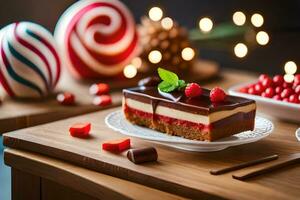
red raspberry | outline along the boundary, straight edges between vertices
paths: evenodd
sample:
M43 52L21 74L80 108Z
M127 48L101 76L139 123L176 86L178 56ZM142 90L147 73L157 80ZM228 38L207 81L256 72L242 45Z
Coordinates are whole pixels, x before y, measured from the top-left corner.
M59 93L57 96L57 100L60 104L65 105L74 105L75 103L75 97L72 93L66 92L62 93Z
M262 81L268 78L271 78L269 76L265 74L261 74L259 77L259 82L264 82Z
M273 88L270 87L265 90L266 97L271 98L273 97L275 93Z
M271 87L273 83L272 79L270 78L265 78L262 82L262 86L266 88Z
M201 95L203 91L202 90L201 86L200 86L196 83L190 83L190 85L189 83L185 89L185 94L186 96L191 98L196 97Z
M280 86L284 83L284 79L283 76L279 75L277 75L273 77L273 82L275 86Z
M272 97L274 98L272 99L281 101L283 99L279 96L281 95L276 94L276 95Z
M210 100L213 102L220 102L224 101L226 97L226 92L225 94L224 90L219 87L217 87L213 88L210 92Z
M263 85L262 87L261 83L257 83L256 85L255 83L254 89L256 94L260 95L264 90Z
M283 90L283 88L279 86L278 85L275 89L275 93L278 94L280 94Z
M296 86L294 90L296 94L300 95L300 85Z
M94 98L93 103L94 105L101 106L106 106L111 104L112 103L112 99L110 95L100 95L102 96L98 96Z
M292 103L299 103L298 100L298 95L297 94L293 94L289 96L289 102Z
M288 98L293 92L294 91L290 88L286 88L282 91L281 96L283 99L285 98Z
M110 88L108 84L103 83L99 83L97 84L93 84L89 89L89 93L92 95L100 95L109 93Z

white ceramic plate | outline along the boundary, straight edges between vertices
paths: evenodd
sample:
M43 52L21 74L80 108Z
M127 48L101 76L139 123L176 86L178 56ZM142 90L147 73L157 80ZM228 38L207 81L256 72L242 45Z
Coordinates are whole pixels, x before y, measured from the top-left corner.
M272 132L273 128L272 122L268 120L261 117L256 117L255 122L255 131L248 131L244 132L225 138L213 142L203 141L199 141L186 139L181 137L168 135L148 128L137 126L130 123L126 120L122 112L123 111L116 111L111 113L106 117L105 121L108 126L114 130L119 132L125 135L138 138L152 141L161 144L184 150L202 152L218 151L233 146L254 142L259 140L267 136Z
M300 104L297 104L280 101L255 95L252 95L239 92L239 89L248 85L252 83L245 83L247 84L242 84L231 87L228 91L230 95L239 96L255 100L257 103L259 111L276 118L293 121L298 122L300 122Z
M296 131L295 135L299 142L300 142L300 129L299 127Z

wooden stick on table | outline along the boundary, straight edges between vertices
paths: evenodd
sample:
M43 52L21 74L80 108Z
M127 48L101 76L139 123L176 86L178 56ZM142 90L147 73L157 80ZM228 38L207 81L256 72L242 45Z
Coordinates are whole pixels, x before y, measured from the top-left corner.
M274 160L276 160L279 156L275 154L276 155L273 155L261 158L256 160L250 161L235 165L228 167L227 167L220 169L215 169L210 171L211 174L214 175L218 175L233 171L245 168L251 166L267 162Z

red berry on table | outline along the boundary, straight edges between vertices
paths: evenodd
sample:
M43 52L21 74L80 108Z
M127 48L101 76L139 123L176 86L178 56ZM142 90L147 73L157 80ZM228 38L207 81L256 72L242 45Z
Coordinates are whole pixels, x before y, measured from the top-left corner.
M213 102L220 102L224 101L226 97L226 92L225 94L224 90L219 87L217 87L213 88L210 92L210 100Z
M93 103L94 105L101 106L106 106L111 104L112 103L112 99L110 95L100 95L102 96L98 96L94 98Z
M289 96L289 102L292 103L298 103L298 95L297 94L293 94Z
M110 89L109 85L104 83L100 83L96 84L93 84L89 89L89 93L92 95L100 95L109 93Z
M61 93L57 95L57 100L60 104L65 105L74 105L75 101L75 97L74 94L67 92L63 92L65 93Z
M280 86L284 83L284 79L283 76L279 75L277 75L273 77L273 82L275 86Z
M282 99L279 94L277 94L274 96L273 97L274 100L278 100L281 101Z
M269 76L265 74L261 74L259 77L259 82L264 82L262 81L268 78L271 78Z
M278 85L275 89L275 93L278 94L279 94L283 91L283 87L279 86Z
M70 135L74 137L76 137L85 138L89 136L89 133L91 128L91 124L89 123L75 123L77 124L73 124L69 129Z
M300 95L300 85L296 86L294 90L296 94Z
M261 83L257 83L256 85L255 83L254 89L256 94L260 95L264 90L263 85L262 87Z
M268 88L266 87L271 87L273 83L272 79L268 77L269 78L266 78L261 82L263 87Z
M265 90L266 97L271 98L273 97L275 93L273 88L270 87Z
M196 97L202 95L202 90L201 86L200 86L196 83L191 83L187 85L185 89L185 94L186 96L191 98Z
M130 148L131 144L130 146L130 139L128 138L124 139L110 141L107 141L102 144L102 149L108 151L117 152L121 152Z
M290 88L286 88L282 91L281 96L281 98L285 99L283 98L288 98L292 93L293 95L293 90Z

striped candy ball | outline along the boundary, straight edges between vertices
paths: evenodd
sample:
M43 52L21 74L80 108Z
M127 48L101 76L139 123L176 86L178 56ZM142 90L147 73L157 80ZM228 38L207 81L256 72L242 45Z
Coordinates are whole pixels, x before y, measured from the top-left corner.
M130 12L124 4L116 0L86 0L77 2L67 9L61 17L55 29L55 38L62 53L62 59L69 67L73 75L78 78L94 78L109 77L117 75L121 73L125 65L129 63L132 58L136 56L138 47L138 37L134 20Z
M39 98L47 96L48 94L52 92L58 81L60 76L60 61L55 41L51 33L41 26L37 24L29 22L19 22L8 25L0 30L0 45L1 49L0 56L0 80L3 87L10 96L18 98Z

